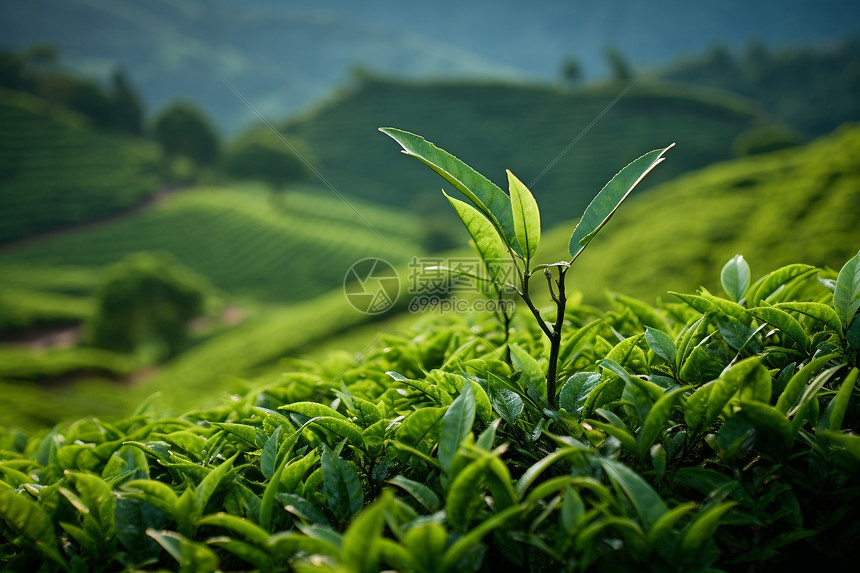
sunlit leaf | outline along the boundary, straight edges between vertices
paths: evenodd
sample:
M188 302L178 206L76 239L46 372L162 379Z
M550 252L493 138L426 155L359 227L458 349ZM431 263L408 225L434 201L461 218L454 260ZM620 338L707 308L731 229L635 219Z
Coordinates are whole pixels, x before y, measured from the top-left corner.
M444 473L450 475L451 469L451 463L459 447L460 443L471 430L474 422L476 407L474 393L470 384L464 384L462 393L454 401L444 415L439 441L437 457Z
M721 281L723 288L733 302L739 302L743 297L749 284L750 278L750 267L742 255L736 255L726 263L721 272Z
M537 204L533 196L526 186L508 170L507 174L509 183L509 190L515 233L523 255L528 259L533 258L539 245L541 229L539 212Z
M642 156L629 164L614 176L589 204L576 227L569 242L569 252L574 259L578 257L595 235L608 221L620 205L646 175L665 159L663 156L674 144L665 148L652 151Z
M833 305L846 331L847 330L860 306L860 251L854 257L847 262L841 269L836 280L835 290L833 297Z
M403 148L403 152L420 160L440 175L468 198L481 213L490 221L509 245L516 245L516 235L511 209L510 198L497 186L460 160L417 135L394 128L379 128L382 132L396 140Z

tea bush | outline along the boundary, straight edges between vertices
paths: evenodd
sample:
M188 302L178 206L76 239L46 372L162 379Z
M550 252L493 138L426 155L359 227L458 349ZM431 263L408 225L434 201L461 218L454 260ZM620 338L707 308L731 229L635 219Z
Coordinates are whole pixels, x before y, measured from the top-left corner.
M579 571L591 567L664 571L771 569L811 553L836 561L858 534L857 506L860 439L853 432L860 419L858 392L860 253L838 274L804 265L788 265L752 283L741 258L733 259L722 272L727 294L677 294L679 302L657 307L619 297L608 313L575 304L567 309L559 372L558 410L546 407L541 333L516 317L509 344L535 358L510 367L499 350L505 337L495 322L468 317L435 318L403 335L384 335L385 347L351 364L310 363L279 381L225 401L223 406L174 418L158 417L144 405L133 415L112 425L93 418L29 437L8 429L2 433L0 561L8 571L233 570L490 570L495 567Z

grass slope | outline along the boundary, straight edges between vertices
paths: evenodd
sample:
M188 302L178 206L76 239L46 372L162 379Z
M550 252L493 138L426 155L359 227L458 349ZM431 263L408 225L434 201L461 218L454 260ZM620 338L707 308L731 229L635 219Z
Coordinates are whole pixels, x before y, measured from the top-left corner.
M55 264L88 269L94 273L103 266L116 261L128 252L162 250L172 253L184 264L207 277L229 295L252 298L264 302L289 302L309 299L340 285L349 266L363 257L380 256L399 264L420 253L415 237L415 217L401 211L354 202L349 206L326 190L307 188L287 196L283 205L274 205L268 194L210 188L201 188L174 195L134 215L83 231L65 234L19 248L0 256L0 270L10 265L20 277L28 268L44 277Z
M589 300L597 300L606 288L651 300L669 290L684 291L702 284L715 293L721 290L713 271L736 254L743 254L757 274L794 261L836 268L860 247L860 228L857 217L860 206L860 124L850 124L806 146L722 163L678 178L642 195L634 194L577 262L569 278L572 288L581 289ZM567 246L574 223L559 226L545 237L539 258L548 261L567 257ZM664 166L675 161L672 151Z
M90 129L81 116L51 106L42 99L27 94L0 90L0 186L0 244L66 225L89 221L135 205L158 190L162 184L158 173L159 150L154 143Z
M438 198L441 183L435 175L408 159L397 157L398 146L376 130L388 125L416 133L452 153L498 184L505 181L504 169L509 168L527 185L543 174L531 188L543 209L543 218L548 224L576 216L617 170L643 153L676 141L679 146L668 163L654 177L666 179L729 157L731 145L736 136L756 121L758 111L750 102L725 93L676 88L670 84L638 83L604 113L625 86L611 84L576 94L551 87L496 83L406 83L370 78L359 88L286 125L285 132L308 144L322 172L341 192L393 205L408 206L420 211L448 209ZM573 141L575 145L554 161Z

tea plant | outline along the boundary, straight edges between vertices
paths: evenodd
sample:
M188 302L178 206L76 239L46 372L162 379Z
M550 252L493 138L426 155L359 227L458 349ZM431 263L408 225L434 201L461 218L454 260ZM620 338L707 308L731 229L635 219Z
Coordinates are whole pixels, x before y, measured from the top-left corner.
M596 235L606 224L621 204L645 176L665 159L664 155L673 145L647 153L629 164L612 178L587 207L568 242L571 260L531 266L540 241L541 226L538 206L531 191L508 170L509 195L463 162L419 136L393 128L380 129L395 140L403 147L403 152L418 159L435 171L469 199L471 205L444 194L465 225L488 272L487 279L500 299L504 287L510 287L521 297L536 320L537 324L549 340L550 348L545 384L541 394L545 395L551 408L556 407L556 379L567 298L565 284L566 273ZM534 274L541 271L546 278L551 298L556 307L554 322L547 322L533 303L529 285ZM501 267L508 256L514 267L518 284L505 283ZM504 313L502 317L504 329L508 333L510 317ZM512 356L520 362L524 358ZM447 269L456 274L457 269ZM553 280L552 270L557 274Z

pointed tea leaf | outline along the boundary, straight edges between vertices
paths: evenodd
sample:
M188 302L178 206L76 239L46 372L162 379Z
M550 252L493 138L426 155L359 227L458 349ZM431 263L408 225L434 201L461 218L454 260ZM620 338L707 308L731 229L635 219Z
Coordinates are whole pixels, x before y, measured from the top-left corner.
M576 258L585 248L591 240L608 221L625 199L646 175L665 159L663 156L675 143L665 148L652 151L642 156L629 164L614 176L598 194L587 207L573 233L569 243L569 251L572 257Z

